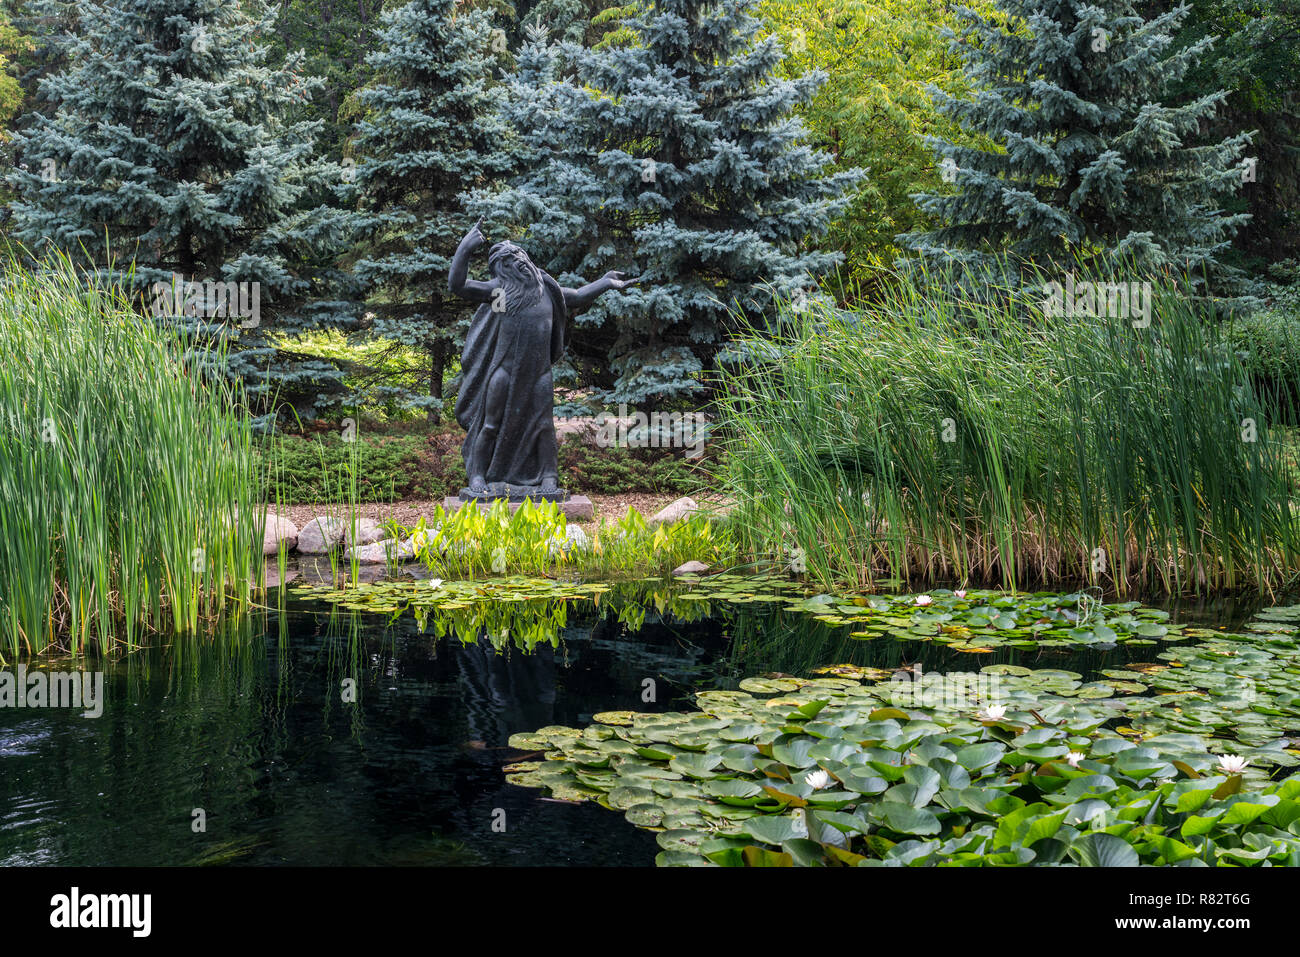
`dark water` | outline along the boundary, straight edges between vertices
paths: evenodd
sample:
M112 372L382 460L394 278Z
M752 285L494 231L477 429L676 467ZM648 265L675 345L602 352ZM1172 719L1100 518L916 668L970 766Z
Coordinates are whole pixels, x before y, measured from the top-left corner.
M803 674L816 665L840 663L894 667L921 661L926 671L966 671L999 661L1088 672L1134 659L1126 650L968 655L929 642L855 641L843 630L766 605L700 608L689 622L667 612L606 602L602 611L586 604L568 605L552 638L527 652L509 643L422 634L410 615L396 621L291 602L285 612L203 641L185 641L104 664L106 705L99 719L66 709L0 709L0 864L137 865L210 864L311 865L650 865L657 851L654 835L593 804L567 805L505 782L502 766L522 756L506 746L510 734L553 724L584 725L596 711L624 709L647 711L689 708L694 690L734 686L739 677L768 672ZM346 680L355 680L355 703L344 700ZM206 831L195 832L195 809L204 811Z

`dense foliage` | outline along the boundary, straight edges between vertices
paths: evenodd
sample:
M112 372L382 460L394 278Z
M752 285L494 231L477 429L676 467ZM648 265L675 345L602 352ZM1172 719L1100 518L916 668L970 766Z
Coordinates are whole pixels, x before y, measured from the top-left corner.
M524 223L537 258L571 280L616 268L645 272L646 282L591 309L574 335L569 373L589 404L613 396L646 404L700 392L715 354L727 355L733 312L771 318L770 295L827 286L840 300L879 294L899 237L944 255L1009 244L1039 260L1066 247L1083 257L1120 249L1182 266L1219 260L1254 270L1296 252L1296 2L1202 0L1186 10L1166 0L1081 4L997 5L988 0L957 10L929 0L809 0L707 7L690 0L605 6L598 0L392 4L297 0L277 6L178 0L10 0L0 42L11 76L0 84L0 115L21 105L7 147L20 151L6 238L134 267L136 292L172 278L261 283L263 313L257 328L184 316L193 331L230 340L230 365L263 409L278 401L308 418L362 405L392 413L422 406L436 419L453 389L460 306L448 301L437 279L451 236L470 221L463 190L481 188L471 212L490 211L489 232ZM1243 160L1254 160L1256 181L1228 182ZM514 138L530 149L522 167L505 159ZM511 169L523 172L496 202L488 198ZM353 336L343 347L320 331L334 326Z
M880 305L850 313L804 311L767 360L728 374L722 420L732 428L726 483L740 496L746 544L757 552L798 549L822 583L966 579L1017 585L1090 582L1124 593L1150 588L1173 591L1287 580L1300 568L1300 516L1290 498L1283 448L1270 424L1272 409L1257 398L1219 329L1200 319L1181 290L1152 287L1144 307L1135 294L1123 316L1053 316L1048 299L1012 298L975 311L926 294L910 282L898 282ZM1090 288L1080 276L1076 304Z
M1085 262L1113 270L1134 264L1144 272L1174 269L1200 275L1211 269L1247 215L1224 213L1219 204L1243 186L1243 160L1252 132L1241 130L1216 142L1202 140L1199 132L1227 96L1223 90L1204 89L1187 102L1170 102L1169 92L1210 49L1208 37L1178 49L1172 38L1189 14L1185 6L1145 21L1128 0L998 0L995 14L961 13L961 29L950 33L954 50L961 53L974 93L959 97L933 88L940 111L992 142L988 148L931 138L955 191L925 194L917 200L938 226L902 238L931 262L974 261L987 266L991 257L1004 252L1039 264Z
M90 0L80 6L78 27L64 51L66 66L40 80L39 95L55 105L52 113L34 113L15 143L22 162L9 179L18 196L12 206L12 237L40 255L54 248L104 275L113 271L145 309L198 339L227 341L230 372L245 381L247 395L265 408L278 399L311 414L337 383L338 371L329 364L282 352L274 333L312 328L319 323L340 235L338 211L325 204L341 172L315 151L316 124L295 118L295 105L308 97L315 81L302 73L300 56L273 67L261 37L272 19L261 1L204 3L197 0ZM228 287L240 298L237 316L225 297Z
M350 222L359 245L349 258L360 298L348 315L366 310L365 326L383 341L418 351L423 357L424 396L408 397L409 406L428 409L432 422L440 418L445 371L460 351L471 308L448 291L447 278L452 253L473 223L458 201L462 192L500 180L514 169L513 133L498 112L504 89L493 80L505 47L486 10L458 12L453 0L415 0L382 15L375 49L365 59L376 78L354 96L360 117L350 148L358 207Z
M467 481L461 454L462 433L451 427L420 435L362 434L349 443L342 436L351 434L345 429L302 436L284 435L275 437L273 449L264 459L267 499L286 505L323 503L335 500L343 488L359 502L376 503L404 500L431 500L457 494ZM673 449L602 448L575 436L559 443L560 484L572 489L614 494L639 492L692 493L707 481L709 461L691 461Z
M643 285L604 298L578 319L570 350L584 380L599 389L595 398L630 403L656 402L702 390L701 374L725 346L736 309L756 320L770 315L772 291L808 290L840 257L818 248L816 240L845 206L861 171L828 169L832 157L806 145L806 127L793 111L810 99L824 77L813 72L788 80L776 76L783 52L776 38L759 39L760 23L741 1L659 0L635 8L620 20L628 39L596 49L551 44L539 33L524 48L508 114L525 139L524 173L501 195L483 197L474 204L490 221L527 225L526 243L536 261L569 285L617 269L642 278Z

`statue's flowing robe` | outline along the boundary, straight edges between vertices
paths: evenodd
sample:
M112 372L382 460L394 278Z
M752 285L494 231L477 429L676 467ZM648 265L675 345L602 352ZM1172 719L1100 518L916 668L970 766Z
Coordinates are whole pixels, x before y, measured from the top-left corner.
M551 303L550 324L529 323L523 309L508 308L503 312L494 312L490 302L482 304L474 315L462 355L462 379L456 406L456 419L467 432L462 449L469 475L482 474L488 483L501 482L522 486L539 486L547 470L554 477L556 448L554 432L552 366L564 354L567 316L562 289L553 278L542 272L545 294L542 301ZM472 461L485 417L489 382L498 368L504 368L511 377L496 439L486 463Z

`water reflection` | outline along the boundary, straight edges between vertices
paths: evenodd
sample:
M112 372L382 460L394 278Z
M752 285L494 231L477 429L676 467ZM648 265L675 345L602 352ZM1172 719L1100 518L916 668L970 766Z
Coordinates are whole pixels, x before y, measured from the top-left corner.
M528 599L416 614L367 614L298 601L218 629L212 636L136 653L106 665L104 716L88 721L77 711L0 709L0 863L100 865L217 864L651 865L656 849L653 835L594 805L570 805L506 783L500 767L521 757L506 746L510 734L556 724L581 727L597 711L689 709L695 689L733 686L740 677L769 672L799 674L831 662L896 668L921 660L927 670L971 670L999 660L1088 671L1122 661L1123 650L1028 654L1009 649L972 656L927 642L855 641L840 629L765 602L741 605L682 599L670 585L645 581L588 599ZM491 826L504 811L505 832Z

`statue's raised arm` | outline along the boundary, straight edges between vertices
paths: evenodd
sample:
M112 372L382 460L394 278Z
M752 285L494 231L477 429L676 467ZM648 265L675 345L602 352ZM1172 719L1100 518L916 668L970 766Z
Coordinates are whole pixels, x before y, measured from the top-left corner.
M481 218L461 240L454 254L449 272L449 290L456 296L478 302L488 302L496 284L490 282L484 283L468 279L468 267L471 256L487 242L481 228L482 224Z

